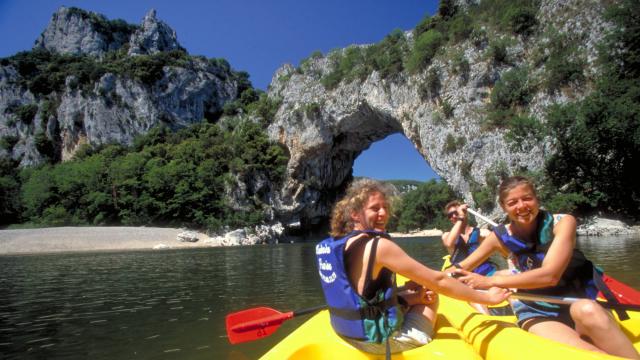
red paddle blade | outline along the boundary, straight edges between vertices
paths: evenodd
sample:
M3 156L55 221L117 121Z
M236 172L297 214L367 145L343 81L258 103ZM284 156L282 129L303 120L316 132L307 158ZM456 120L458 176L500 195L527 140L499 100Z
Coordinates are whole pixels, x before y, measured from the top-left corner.
M293 312L282 313L273 309L265 307L259 307L228 314L226 317L226 330L230 344L235 344L259 339L270 335L277 330L280 325L285 321L293 317Z
M614 294L618 300L622 304L633 304L637 305L640 304L640 291L637 290L603 273L602 277L604 282L607 286ZM602 294L598 292L598 296L604 298Z

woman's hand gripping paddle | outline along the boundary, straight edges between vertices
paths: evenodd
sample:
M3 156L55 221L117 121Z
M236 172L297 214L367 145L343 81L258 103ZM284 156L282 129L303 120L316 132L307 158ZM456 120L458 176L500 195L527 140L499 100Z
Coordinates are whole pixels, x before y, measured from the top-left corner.
M266 307L258 307L244 310L226 315L226 329L229 342L233 344L257 340L268 336L277 330L283 322L297 316L315 312L326 308L326 305L293 311L283 313L274 309Z

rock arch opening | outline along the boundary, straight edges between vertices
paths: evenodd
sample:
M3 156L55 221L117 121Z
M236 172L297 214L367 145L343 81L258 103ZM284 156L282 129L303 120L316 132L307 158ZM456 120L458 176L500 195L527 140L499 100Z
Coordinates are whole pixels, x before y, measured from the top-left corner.
M292 113L296 118L288 121L288 127L273 127L269 130L278 137L288 148L291 154L291 159L288 166L288 179L281 192L279 214L281 219L285 220L290 235L308 236L312 234L323 235L327 232L332 205L343 194L346 187L353 179L353 168L356 158L374 143L394 134L406 135L405 125L401 121L385 112L370 106L364 102L357 106L357 110L336 119L336 114L328 114L322 111L301 111ZM414 148L420 148L420 144L414 142Z
M425 158L419 153L411 141L402 133L396 133L390 135L383 139L374 143L366 150L361 153L355 160L353 168L353 177L367 177L382 180L396 180L427 181L431 179L439 179L439 177L429 165Z

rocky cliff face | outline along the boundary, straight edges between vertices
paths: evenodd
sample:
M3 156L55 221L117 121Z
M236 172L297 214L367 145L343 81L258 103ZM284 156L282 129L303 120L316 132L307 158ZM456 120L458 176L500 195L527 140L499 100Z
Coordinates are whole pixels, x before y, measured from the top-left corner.
M130 47L128 52L130 55L137 54L153 54L165 51L178 50L182 49L177 40L176 32L165 23L157 19L155 10L151 10L144 18L140 27L132 35L129 42Z
M64 85L61 89L45 94L34 92L31 87L25 85L25 80L16 65L5 60L0 68L0 137L11 140L9 146L0 149L0 155L8 155L20 162L22 166L37 164L43 161L42 144L53 144L54 157L64 160L70 159L81 144L98 145L112 143L131 144L135 136L145 133L153 127L163 123L177 129L201 121L206 115L220 113L225 102L238 98L238 79L226 63L201 57L184 56L181 61L162 66L158 76L150 81L142 81L138 78L107 71L94 82L81 79L73 72L65 74ZM99 65L106 62L108 56L120 56L119 61L135 65L142 71L146 71L152 64L142 63L137 66L134 57L151 56L173 50L183 53L175 32L164 23L158 20L153 9L145 16L140 26L129 25L121 21L109 21L100 15L75 8L62 7L53 16L49 25L36 42L34 50L45 50L58 55L75 55L74 59L89 57ZM33 109L30 115L27 109ZM30 83L37 83L37 78Z
M100 56L109 51L116 50L127 44L136 27L119 22L123 26L109 26L109 22L104 16L73 8L61 7L53 16L47 27L35 42L34 49L45 49L53 52L66 54Z
M235 83L229 79L221 80L216 75L217 71L205 61L194 61L191 68L171 67L165 68L163 77L150 88L135 81L108 73L101 77L89 94L78 90L66 89L61 98L57 113L58 122L62 139L62 159L66 160L72 157L79 145L86 143L96 145L112 143L131 144L135 136L146 133L150 129L160 124L166 124L174 128L180 128L203 120L205 113L213 113L221 111L223 103L237 96Z
M376 70L356 79L344 79L334 87L326 87L322 82L337 66L333 56L313 56L298 68L285 64L274 76L267 95L281 104L274 121L268 128L269 136L287 147L291 155L284 184L279 193L269 197L275 210L274 220L282 220L290 228L311 229L326 220L334 201L351 179L354 159L374 142L394 133L403 133L436 172L472 203L472 185L486 185L486 174L499 168L541 170L545 160L555 149L550 138L532 138L514 145L505 139L506 130L500 127L488 129L484 124L491 105L491 96L496 84L511 70L523 67L529 69L530 79L542 79L545 73L545 62L553 36L565 35L585 61L584 74L588 79L597 73L596 46L610 26L602 18L601 2L581 0L558 1L542 0L535 16L538 28L534 37L502 33L490 28L480 27L470 36L439 51L425 68L413 73L402 71L388 78ZM81 144L131 143L134 137L161 123L177 128L200 121L208 114L220 113L224 102L238 98L239 81L227 64L198 57L187 57L164 65L158 75L148 82L110 70L82 87L78 75L66 74L63 86L51 92L39 93L36 78L27 87L22 72L26 70L4 59L0 64L0 136L3 140L0 155L13 157L24 166L43 162L43 145L54 144L54 150L62 160L71 158ZM98 61L147 59L170 52L184 52L171 28L157 19L155 11L148 12L140 25L130 25L120 21L109 21L100 15L73 8L60 8L33 47L55 53L90 57ZM527 105L529 113L544 123L548 106L580 99L590 90L586 80L586 86L566 86L557 91L536 90ZM505 61L495 61L491 42L503 41ZM479 0L457 0L459 12L478 6ZM414 42L412 32L402 35L409 50ZM229 192L242 194L246 183ZM460 59L466 61L466 71L459 71ZM239 204L242 196L231 195Z
M130 24L120 20L110 21L101 15L74 8L61 7L53 16L48 26L36 41L33 49L45 49L52 52L64 54L103 56L108 52L118 50L127 45L129 54L153 54L164 51L179 50L184 50L178 42L176 32L165 23L157 19L155 10L150 10L146 15L139 26Z
M554 150L552 139L530 140L515 147L505 140L505 130L498 128L488 131L482 125L490 104L490 96L497 81L509 70L528 65L532 78L544 73L545 66L536 63L535 57L548 52L549 34L564 34L574 42L586 61L585 73L596 74L596 46L609 26L602 18L603 8L598 2L577 0L559 2L544 0L536 16L540 36L533 38L497 33L490 29L481 29L478 36L468 38L438 53L427 68L414 75L405 71L392 78L382 78L380 72L374 71L363 80L344 80L329 91L320 81L333 71L336 65L331 56L312 56L299 69L287 64L277 71L270 86L269 97L283 99L275 121L269 128L270 137L286 145L291 154L288 170L288 178L281 192L279 210L292 223L307 227L325 221L335 198L351 178L352 166L357 156L374 142L394 133L402 132L436 172L464 196L466 201L472 204L471 183L486 184L485 174L498 168L540 170L545 160ZM566 88L556 92L537 90L528 105L530 113L544 123L547 109L550 105L580 99L589 87ZM489 41L502 38L509 39L506 51L509 62L497 63L491 58ZM438 94L424 96L424 85L432 74L437 74ZM469 62L466 74L456 71L452 54L460 55ZM480 1L459 1L459 12ZM405 34L409 47L414 42L411 32ZM444 106L449 106L452 112L446 116ZM455 138L455 146L446 143Z

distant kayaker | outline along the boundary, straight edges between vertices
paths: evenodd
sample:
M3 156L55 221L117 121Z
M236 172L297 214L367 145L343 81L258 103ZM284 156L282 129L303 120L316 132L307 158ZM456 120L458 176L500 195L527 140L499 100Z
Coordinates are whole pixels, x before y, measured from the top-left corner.
M510 294L507 289L493 288L486 293L478 292L441 272L429 268L407 255L385 232L390 215L390 197L392 193L387 185L368 179L361 179L354 182L347 190L345 197L336 204L332 213L330 238L324 240L315 247L321 282L329 310L333 329L353 346L363 351L376 354L393 353L408 350L428 343L432 339L438 303L437 293L477 303L496 304L506 299ZM398 293L395 282L396 272L412 280L405 289Z
M467 213L468 204L463 204L456 200L448 203L445 207L445 214L453 225L450 231L443 233L442 238L443 244L451 256L450 260L452 264L457 263L463 260L473 252L491 232L486 229L481 229L468 224ZM494 274L497 269L497 265L488 260L484 262L479 266L474 269L474 273L490 276Z
M450 256L450 260L451 264L459 263L471 254L480 244L490 232L488 229L480 229L469 224L467 212L468 205L455 200L446 204L444 208L445 215L452 224L451 230L442 234L442 241ZM494 274L499 267L488 259L473 270L482 275L490 276ZM489 314L489 310L486 306L477 304L471 304L477 309L485 314Z
M455 265L456 269L451 271L461 275L460 280L477 289L498 287L524 289L528 292L540 295L569 296L586 298L570 305L558 305L538 301L534 302L515 300L511 302L521 328L540 336L581 348L623 357L639 359L639 354L615 322L611 314L591 299L595 298L598 290L602 290L601 275L576 247L576 219L570 215L551 214L541 209L534 185L528 178L515 176L504 180L499 187L499 202L510 222L497 227L470 256ZM485 261L494 252L499 252L504 256L509 256L517 269L507 276L501 273L487 277L465 270L474 268ZM610 296L610 301L617 301Z

